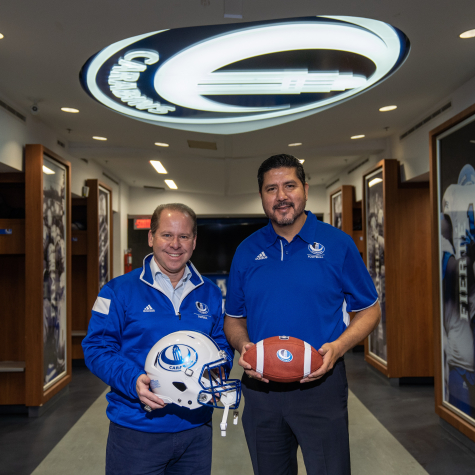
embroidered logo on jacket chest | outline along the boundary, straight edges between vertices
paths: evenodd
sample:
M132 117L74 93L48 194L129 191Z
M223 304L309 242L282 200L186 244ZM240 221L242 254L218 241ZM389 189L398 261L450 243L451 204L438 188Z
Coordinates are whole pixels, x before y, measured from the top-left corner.
M308 254L309 259L310 258L324 258L325 248L322 244L315 242L313 244L309 244L308 249L311 253L312 254Z

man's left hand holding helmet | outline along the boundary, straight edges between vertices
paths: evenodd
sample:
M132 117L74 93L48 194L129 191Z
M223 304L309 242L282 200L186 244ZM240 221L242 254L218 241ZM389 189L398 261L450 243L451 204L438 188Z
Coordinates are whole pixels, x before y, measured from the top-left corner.
M167 473L168 469L178 474L209 475L211 470L212 427L211 422L213 407L222 407L226 417L228 410L238 407L240 398L240 381L226 379L232 366L233 351L228 344L223 331L222 295L219 288L196 270L190 260L196 245L197 231L196 214L182 203L158 206L152 217L147 241L153 252L144 259L143 267L112 280L102 288L94 306L87 336L83 341L85 360L90 370L110 386L107 413L110 423L106 455L106 474L117 474Z

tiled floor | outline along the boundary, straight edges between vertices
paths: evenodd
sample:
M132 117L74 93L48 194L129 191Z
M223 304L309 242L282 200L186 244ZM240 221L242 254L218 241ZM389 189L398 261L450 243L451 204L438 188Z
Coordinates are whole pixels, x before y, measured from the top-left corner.
M349 402L350 436L353 475L388 475L417 475L427 473L432 475L453 474L462 475L475 473L475 454L463 446L440 426L438 417L434 413L433 386L412 386L392 387L387 380L367 366L361 353L349 353L346 358L348 377L351 392ZM29 419L24 416L0 416L0 474L30 475L81 474L91 475L104 473L104 453L108 422L105 416L106 402L102 394L107 387L84 368L74 368L73 377L69 392L49 411L38 419ZM241 424L237 426L229 425L227 438L221 438L218 428L221 413L216 414L213 453L213 475L251 475L252 471ZM300 454L299 475L306 473Z

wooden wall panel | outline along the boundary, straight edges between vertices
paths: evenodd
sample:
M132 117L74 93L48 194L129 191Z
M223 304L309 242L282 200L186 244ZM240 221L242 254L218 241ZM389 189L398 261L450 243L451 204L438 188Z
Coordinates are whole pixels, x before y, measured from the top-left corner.
M72 259L73 267L74 271L72 277L72 283L74 291L71 298L73 306L72 313L72 331L86 331L88 323L87 312L88 314L87 299L87 257L81 255L77 256L75 255Z
M357 248L360 253L363 253L364 249L364 237L362 229L361 231L353 231L353 239Z
M26 376L25 372L8 372L6 373L0 373L0 405L21 405L26 403L25 392L25 380Z
M434 375L432 345L433 340L432 317L432 293L430 251L430 202L429 189L425 184L401 185L398 160L383 160L364 176L383 166L384 222L384 244L386 313L387 366L369 355L367 340L365 344L365 359L389 378L416 377L430 377ZM364 186L363 207L363 226L366 227L365 208L365 188ZM364 259L367 263L366 247L364 247Z
M0 219L0 229L11 229L12 233L10 234L0 234L0 254L25 254L25 219Z
M99 248L98 244L99 228L99 220L98 207L99 201L98 180L87 180L86 184L89 188L89 194L87 200L88 213L87 214L87 241L88 245L87 260L87 305L88 323L90 318L90 313L99 292Z
M43 157L43 147L39 145L31 145L26 147L25 154L25 188L28 194L26 199L25 214L29 230L29 243L25 250L25 254L29 269L25 276L26 294L25 322L26 326L26 365L28 369L28 376L26 380L26 404L30 406L40 406L43 401L43 175L42 171Z
M80 255L87 256L87 230L72 230L72 255Z
M395 217L396 222L404 222L404 226L398 226L396 233L396 254L398 258L398 266L395 270L395 280L394 284L395 306L392 310L393 322L397 321L398 328L391 340L391 350L399 354L393 356L390 374L395 377L424 377L433 376L433 354L430 350L433 340L433 331L431 318L432 312L430 265L426 264L430 261L430 200L428 187L420 189L400 189L398 195L398 205Z
M73 336L72 339L72 358L73 360L78 359L84 359L84 353L82 347L82 341L84 338L84 336Z
M25 257L20 255L0 255L0 285L1 318L0 319L0 361L25 361Z

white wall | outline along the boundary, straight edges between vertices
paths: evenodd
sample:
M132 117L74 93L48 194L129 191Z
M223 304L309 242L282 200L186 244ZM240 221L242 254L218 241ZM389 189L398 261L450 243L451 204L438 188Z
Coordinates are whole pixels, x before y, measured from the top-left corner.
M429 150L429 132L441 124L475 103L475 77L466 83L439 102L434 104L430 110L424 111L406 128L409 129L450 101L453 106L418 129L403 140L398 139L400 134L396 134L391 137L391 158L396 158L400 161L404 168L403 172L406 180L410 180L426 173L429 172L430 151Z
M407 124L407 129L398 132L389 137L384 151L377 155L362 158L354 164L360 163L368 157L368 162L349 175L348 171L355 166L350 166L327 182L331 183L338 178L338 182L326 190L324 207L325 211L325 221L329 223L330 193L341 185L353 185L355 189L356 201L362 200L362 176L364 172L372 167L380 160L386 158L393 158L399 160L401 167L401 177L403 181L417 179L429 172L430 166L429 132L441 124L475 103L475 77L437 103L428 110L423 112L411 122ZM453 103L451 107L438 116L419 128L404 139L400 140L400 135L449 102Z
M191 193L185 193L177 191L161 191L134 187L130 187L129 211L129 215L151 215L156 207L160 204L166 203L177 202L183 203L189 206L195 211L197 215L214 215L218 216L239 215L263 215L262 205L258 192L250 194L227 196L221 196ZM311 186L309 189L309 197L307 208L313 212L318 213L324 213L325 193L325 188L322 186Z
M26 123L0 107L0 171L24 172L24 148L26 144L41 144L71 163L71 190L74 195L82 196L81 190L87 179L99 179L112 188L113 192L113 211L119 211L119 186L103 175L103 169L93 161L87 163L70 155L67 150L67 136L58 133L41 121L39 116L32 116L20 110L26 117ZM58 140L66 145L66 149L57 144ZM11 104L5 97L4 102Z
M127 246L128 186L113 177L118 184L104 176L104 170L95 162L90 160L86 162L69 154L67 146L67 136L58 133L46 124L41 121L41 116L33 116L17 107L6 98L0 94L0 98L26 116L26 123L0 107L0 172L24 172L24 149L26 144L41 144L71 163L71 190L73 195L81 196L83 187L87 179L98 179L112 188L113 192L112 206L114 211L114 218L119 221L114 224L114 277L123 273L123 251ZM65 144L66 148L61 147L57 142L59 140Z

